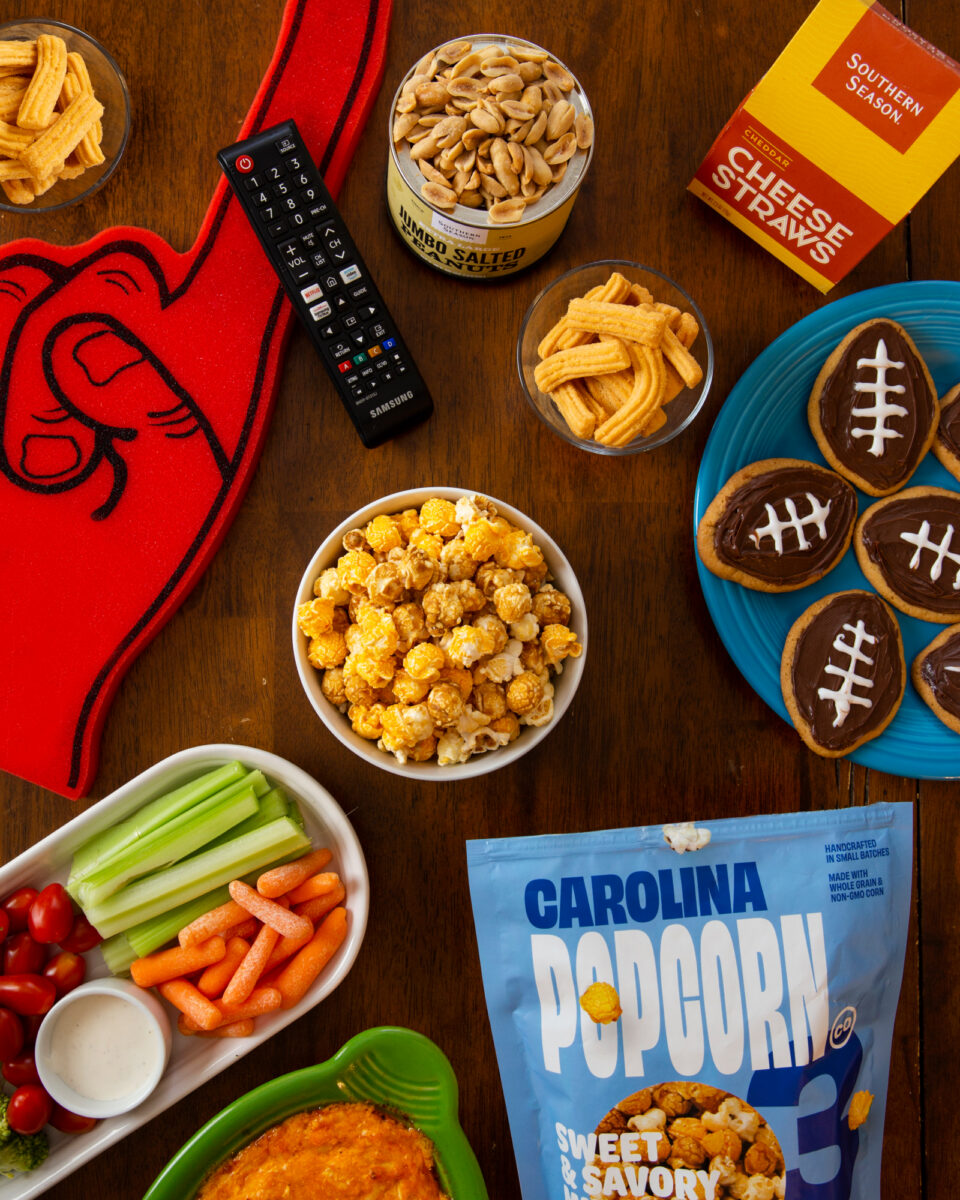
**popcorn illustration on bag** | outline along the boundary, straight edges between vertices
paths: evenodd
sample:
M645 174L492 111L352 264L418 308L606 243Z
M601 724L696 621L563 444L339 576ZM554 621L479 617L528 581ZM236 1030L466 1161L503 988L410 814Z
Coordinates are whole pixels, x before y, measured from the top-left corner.
M871 1200L879 1196L882 1135L892 1032L905 948L911 880L912 805L878 804L863 808L563 835L467 842L468 866L486 996L525 1200L593 1200L604 1197L659 1197L686 1200Z

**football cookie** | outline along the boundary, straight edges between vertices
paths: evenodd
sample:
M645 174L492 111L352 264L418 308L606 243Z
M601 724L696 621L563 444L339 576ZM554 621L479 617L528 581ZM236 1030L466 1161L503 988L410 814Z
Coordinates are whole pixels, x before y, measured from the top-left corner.
M960 481L960 402L960 384L957 384L939 399L940 412L938 424L932 448L934 454L944 467Z
M841 757L884 731L899 708L905 687L906 671L899 625L889 607L874 593L863 591L846 591L825 596L806 610L790 628L782 654L780 677L782 694L792 720L807 747L823 757Z
M808 404L808 421L819 448L832 467L871 496L884 496L904 486L934 441L939 412L936 391L928 369L907 332L892 320L871 320L854 328L833 351L817 377Z
M960 621L960 493L934 487L915 487L871 505L859 520L854 537L855 552L862 571L881 594L904 613L925 620L947 624Z
M914 659L911 669L911 679L920 696L942 722L955 732L960 733L960 623L945 629Z
M858 508L854 489L836 473L802 460L776 458L754 462L734 474L710 504L702 518L697 533L697 547L703 564L714 574L758 591L781 592L799 589L822 577L834 567L849 547Z

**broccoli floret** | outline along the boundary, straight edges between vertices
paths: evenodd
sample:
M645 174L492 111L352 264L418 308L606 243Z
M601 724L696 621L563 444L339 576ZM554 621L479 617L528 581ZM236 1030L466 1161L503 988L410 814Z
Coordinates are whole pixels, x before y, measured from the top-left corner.
M4 1092L0 1091L0 1146L4 1145L16 1136L14 1132L10 1127L7 1120L7 1109L9 1105L9 1096Z
M11 1138L0 1147L0 1174L10 1175L16 1172L29 1172L40 1166L48 1157L50 1149L46 1133L42 1131L31 1135L22 1135L13 1133Z

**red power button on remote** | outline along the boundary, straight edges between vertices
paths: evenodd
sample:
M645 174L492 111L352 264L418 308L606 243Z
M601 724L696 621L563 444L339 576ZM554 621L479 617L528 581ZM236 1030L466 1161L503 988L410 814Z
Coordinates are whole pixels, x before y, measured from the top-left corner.
M248 155L242 155L237 158L235 165L237 170L245 174L250 172L253 170L254 164L253 159Z

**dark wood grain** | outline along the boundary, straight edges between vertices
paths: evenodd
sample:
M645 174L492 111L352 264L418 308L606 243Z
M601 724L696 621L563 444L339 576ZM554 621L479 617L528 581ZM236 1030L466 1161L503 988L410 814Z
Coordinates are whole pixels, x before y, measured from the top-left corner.
M293 760L324 783L349 813L366 852L373 896L368 934L356 966L333 998L162 1116L49 1191L52 1200L139 1196L184 1139L225 1104L270 1077L327 1057L359 1029L387 1022L420 1029L444 1047L460 1078L462 1119L495 1200L520 1196L483 994L466 883L464 839L851 805L876 800L918 800L916 886L892 1064L882 1200L913 1194L943 1200L955 1193L953 1078L960 1053L960 938L957 926L958 786L898 779L813 757L740 677L716 635L697 582L691 534L692 503L698 463L713 419L737 378L762 349L793 322L828 302L684 190L719 128L813 7L813 2L600 0L544 5L396 0L385 83L340 198L343 210L438 402L428 425L372 452L363 451L301 330L292 335L271 432L248 497L211 567L176 617L128 672L108 718L94 796L79 806L10 777L1 778L0 856L4 862L149 765L187 745L224 741L263 746ZM511 768L477 781L438 785L409 783L359 762L319 725L300 688L289 648L289 613L302 568L328 531L353 510L384 493L433 483L491 492L531 515L562 544L583 585L591 626L590 667L561 731ZM410 256L390 230L383 200L389 96L410 64L438 40L489 28L545 43L579 73L598 115L597 155L567 229L550 257L507 284L478 285L444 278ZM31 234L58 243L75 243L114 223L146 224L181 250L192 242L217 178L214 150L232 141L272 50L281 0L73 1L46 5L46 13L87 28L116 54L131 86L135 130L118 176L85 205L48 216L0 216L0 241ZM687 434L654 455L612 460L577 452L531 418L514 373L514 344L521 317L540 288L570 266L605 256L648 262L680 281L699 301L713 333L718 369L707 408ZM960 278L960 174L954 166L916 209L828 298L910 278ZM909 0L907 22L946 51L960 57L960 9L941 0ZM24 9L3 3L0 18L22 15Z

